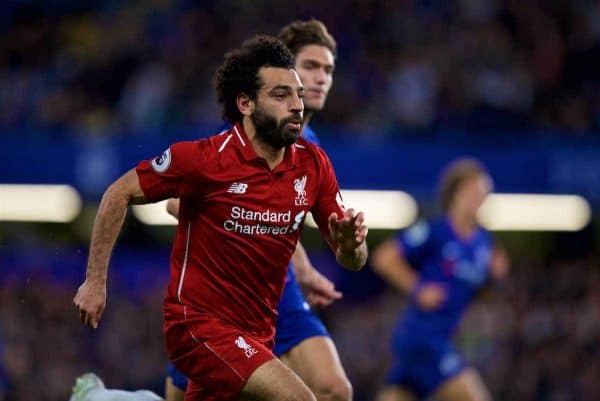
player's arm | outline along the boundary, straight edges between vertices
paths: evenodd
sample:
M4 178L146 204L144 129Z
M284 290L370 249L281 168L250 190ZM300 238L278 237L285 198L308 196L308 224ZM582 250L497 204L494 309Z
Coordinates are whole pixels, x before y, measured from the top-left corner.
M492 249L490 263L490 272L491 278L497 281L503 279L507 277L510 269L510 261L507 253L503 245L499 243L495 243Z
M106 283L108 266L111 253L118 235L122 227L128 206L132 204L139 204L147 202L139 182L136 170L132 169L115 181L105 192L100 203L93 226L85 281L79 288L73 300L79 311L82 322L86 325L96 328L106 305Z
M166 207L166 211L172 216L177 219L178 219L180 202L178 198L169 198L167 202Z
M401 246L396 239L392 239L387 240L375 250L371 259L371 266L374 271L393 287L413 297L422 309L427 310L433 310L439 308L441 304L445 301L447 294L445 288L441 283L431 282L420 283L419 276L416 269L409 263L402 250Z
M400 291L408 294L412 293L418 281L418 275L416 271L406 260L396 240L392 238L385 241L375 249L371 258L371 268L389 284L396 289Z
M181 142L173 145L157 158L140 162L136 168L128 172L112 184L105 192L99 207L92 231L92 237L85 281L79 288L74 300L84 324L96 328L106 305L106 280L110 255L122 226L127 209L130 204L154 202L191 193L201 180L197 172L202 170L202 163L210 150L206 140L193 142Z
M489 274L488 279L486 282L481 288L478 295L483 296L487 295L492 289L495 283L503 280L508 276L510 269L510 261L507 253L504 247L501 243L495 241L491 249L491 253L489 263Z
M337 291L334 284L328 279L315 269L310 261L304 248L300 242L298 242L294 253L292 256L292 264L296 278L302 289L310 305L314 307L323 307L342 297L342 293Z

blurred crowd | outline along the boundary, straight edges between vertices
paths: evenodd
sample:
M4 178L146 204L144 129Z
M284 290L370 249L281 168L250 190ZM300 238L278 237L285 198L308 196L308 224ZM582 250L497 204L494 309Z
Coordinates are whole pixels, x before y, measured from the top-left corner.
M466 358L479 368L496 401L597 401L600 396L600 259L576 259L543 265L531 262L516 262L508 280L484 293L471 309L462 323L457 338ZM162 337L161 304L166 278L164 274L150 273L144 284L134 288L128 285L110 284L108 306L101 326L95 333L85 329L80 323L71 302L75 286L47 275L31 275L28 280L10 279L0 285L0 327L4 345L2 360L10 386L5 388L5 399L13 401L50 401L67 400L74 377L92 368L103 377L108 386L129 389L150 388L162 395L166 361ZM378 387L382 382L390 355L388 346L391 329L404 302L403 296L388 290L366 297L346 292L344 300L323 311L323 316L331 332L354 388L356 401L372 401ZM118 265L112 268L112 277L116 280L124 266ZM361 272L355 280L365 283ZM49 270L40 266L39 271Z
M71 301L77 288L71 283L40 276L22 280L15 279L1 284L0 291L0 342L3 346L0 361L5 384L3 394L0 386L0 401L63 401L68 400L76 377L88 371L96 371L110 386L133 389L150 388L163 395L167 358L162 339L162 302L163 282L134 295L123 291L109 291L109 307L103 318L102 328L95 332L84 328Z
M325 3L315 0L284 4L271 1L211 0L198 2L186 0L73 1L72 0L2 2L0 32L0 125L1 134L108 135L122 134L169 135L181 129L219 125L219 113L212 87L212 76L226 50L255 33L275 33L292 19L316 17L324 21L339 43L339 55L334 87L320 123L363 135L396 135L428 132L440 128L481 132L485 130L561 129L584 136L600 132L600 3L592 0L398 0L347 0Z

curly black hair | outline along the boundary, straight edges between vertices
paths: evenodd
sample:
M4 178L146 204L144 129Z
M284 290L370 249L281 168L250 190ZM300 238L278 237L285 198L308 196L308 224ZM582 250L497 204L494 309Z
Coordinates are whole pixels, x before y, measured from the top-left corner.
M233 124L241 120L243 116L237 106L237 97L239 93L244 93L252 99L256 99L256 94L261 84L258 72L261 67L272 67L293 69L295 64L295 58L285 44L275 37L264 35L259 35L242 43L241 46L226 53L223 64L218 69L216 73L216 86L218 102L222 105L222 116L225 121Z

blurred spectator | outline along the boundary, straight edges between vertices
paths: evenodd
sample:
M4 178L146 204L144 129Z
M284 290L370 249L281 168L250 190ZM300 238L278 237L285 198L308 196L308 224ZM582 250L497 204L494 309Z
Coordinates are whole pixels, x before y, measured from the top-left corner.
M168 105L170 99L172 87L172 78L170 72L166 66L159 64L150 64L144 66L131 77L125 86L119 102L120 115L121 119L129 129L136 131L146 129L144 128L155 129L161 128L167 117Z
M390 73L390 87L388 97L392 116L396 118L400 125L411 128L422 128L430 126L434 123L439 86L438 73L428 56L415 54L419 50L415 49L405 54L398 67Z
M134 1L124 2L97 1L77 4L55 0L53 8L37 2L10 2L3 6L3 24L0 46L0 128L9 133L24 132L80 133L105 135L118 132L169 133L169 127L206 122L203 113L218 121L210 96L213 71L226 50L254 33L275 33L275 28L296 18L318 17L324 20L341 43L336 82L328 107L332 110L326 121L371 134L389 131L422 130L445 124L479 128L494 127L520 129L532 126L563 128L580 133L597 132L600 127L600 3L589 1L524 2L515 0L455 1L424 1L344 0L326 8L316 0L305 0L299 8L277 6L267 1L248 7L238 0L195 2L181 0ZM477 124L464 125L467 120Z

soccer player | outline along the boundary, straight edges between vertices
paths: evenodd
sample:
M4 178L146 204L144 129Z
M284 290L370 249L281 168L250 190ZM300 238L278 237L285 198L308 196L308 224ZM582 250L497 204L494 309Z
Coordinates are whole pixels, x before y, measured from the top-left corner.
M276 310L283 288L288 263L295 249L307 211L311 212L340 264L355 271L363 267L367 256L366 240L367 231L363 214L342 208L338 185L331 164L323 151L301 138L304 89L294 68L294 58L285 45L275 38L260 35L227 54L217 74L217 91L225 119L233 124L233 128L219 135L197 141L174 144L159 157L142 162L111 185L104 195L94 224L86 277L74 299L84 324L96 328L106 304L106 276L110 254L129 204L153 202L169 198L180 198L179 222L171 257L171 277L163 305L168 356L178 369L190 379L186 392L186 400L280 400L315 400L314 396L300 378L275 357L272 351Z
M300 241L289 266L282 298L278 306L274 353L304 381L313 392L319 401L350 401L352 397L352 388L343 368L335 346L323 324L308 305L325 306L342 295L335 290L334 285L317 271L310 262ZM304 103L304 125L301 136L309 142L318 144L318 138L312 129L307 125L313 114L323 108L329 91L332 85L336 53L336 42L322 22L313 19L308 21L295 21L285 26L280 32L278 36L288 47L295 56L295 67L305 88ZM171 363L168 369L168 375L165 394L167 401L182 401L187 380ZM168 211L177 218L179 205L178 201L173 199L168 202ZM307 293L308 301L303 295L301 288Z
M397 323L393 337L394 360L387 377L386 386L378 395L377 401L404 401L421 400L430 396L443 401L485 401L492 400L476 369L468 366L451 342L451 336L465 310L482 287L491 279L500 279L506 276L508 269L507 258L499 248L494 248L489 234L478 225L476 217L477 211L491 189L492 182L484 167L477 161L470 159L459 159L448 167L442 178L440 187L441 205L445 216L431 223L421 222L379 246L373 254L371 265L388 283L409 295L408 305Z
M352 400L352 388L342 366L336 349L324 325L312 311L308 305L325 306L342 296L335 289L334 285L317 271L310 262L300 242L299 242L288 271L282 298L278 307L274 353L287 365L295 371L315 394L318 400L347 401ZM310 142L318 144L318 138L312 129L307 125L315 111L322 110L333 81L336 53L336 42L322 22L314 19L307 21L295 21L285 26L280 32L278 36L294 54L296 69L305 88L304 105L304 123L302 137ZM187 378L176 369L174 365L169 364L165 393L167 401L183 401ZM179 205L178 200L170 200L168 206L169 213L177 217ZM87 399L91 401L100 401L95 399L109 389L93 393ZM128 393L120 392L118 397L112 401L127 401ZM307 293L308 302L303 294L302 289ZM298 278L294 272L298 271Z

